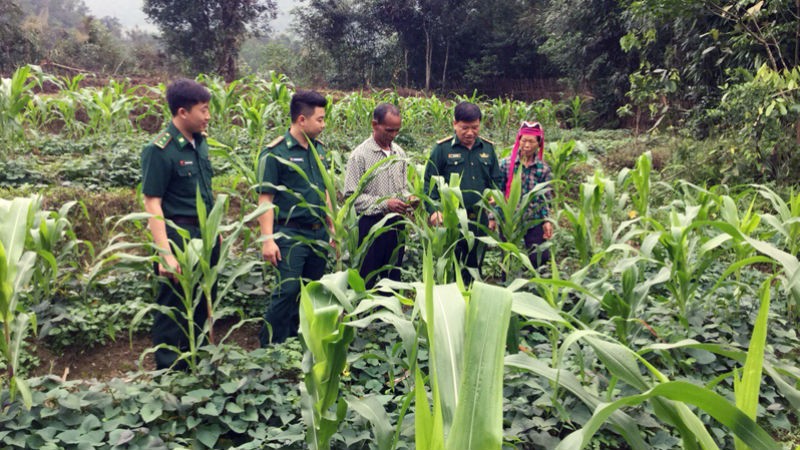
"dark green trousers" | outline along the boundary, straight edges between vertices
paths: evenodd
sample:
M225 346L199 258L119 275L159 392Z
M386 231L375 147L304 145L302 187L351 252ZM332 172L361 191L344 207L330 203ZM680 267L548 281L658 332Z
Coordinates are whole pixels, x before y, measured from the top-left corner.
M188 329L187 312L182 302L179 287L166 280L161 280L159 284L159 289L156 301L158 305L173 308L174 319L160 311L154 312L151 334L153 345L165 344L177 347L182 351L187 351L189 347L187 335ZM156 370L171 368L178 370L185 370L189 367L185 361L176 361L179 354L171 350L162 348L155 351ZM195 325L195 335L199 337L208 315L207 303L202 301L194 307L193 318ZM180 235L171 227L167 227L167 235L174 247L183 248L183 241ZM201 234L198 226L186 225L180 225L189 232L192 238L200 238ZM211 264L216 265L219 259L220 246L218 242L213 251ZM212 301L216 299L216 284L212 292ZM157 263L154 267L157 275Z
M485 245L476 238L486 235L482 228L478 226L478 223L484 226L488 226L489 221L485 214L476 213L472 213L468 216L470 220L469 229L475 236L473 247L469 249L466 239L461 239L455 246L454 253L457 261L463 266L461 273L463 281L466 287L474 280L469 270L470 268L476 271L482 278L482 272L481 268L485 254Z
M278 227L277 231L287 235L276 240L282 257L277 266L278 275L271 296L269 305L264 316L272 331L271 340L268 328L264 326L259 334L262 347L266 346L270 343L282 343L289 337L298 336L299 318L299 299L301 278L305 282L320 279L325 272L327 261L327 249L323 245L328 241L328 234L326 229L322 227L315 230L284 227Z

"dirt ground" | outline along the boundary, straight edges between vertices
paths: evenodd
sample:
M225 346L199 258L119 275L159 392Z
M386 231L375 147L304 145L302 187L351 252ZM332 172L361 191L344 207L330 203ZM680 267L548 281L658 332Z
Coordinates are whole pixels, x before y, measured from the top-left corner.
M129 341L127 336L121 336L115 341L102 346L88 347L73 346L68 348L59 354L41 345L37 345L36 354L41 364L32 372L30 376L39 376L51 374L66 380L83 379L87 380L94 379L103 381L123 377L129 372L140 370L139 363L141 354L152 345L150 336L146 333L133 336L133 340ZM251 350L258 348L258 324L247 324L234 332L227 342L235 342L244 349ZM216 323L215 334L220 337L224 336L233 324L230 320ZM147 354L142 361L142 370L154 370L155 366L152 354Z

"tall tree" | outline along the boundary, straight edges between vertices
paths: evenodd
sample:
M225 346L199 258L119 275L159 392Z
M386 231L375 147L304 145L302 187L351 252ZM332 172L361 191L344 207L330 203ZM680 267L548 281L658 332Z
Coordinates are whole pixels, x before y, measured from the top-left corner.
M18 5L11 0L0 0L0 72L8 73L14 70L18 67L27 63L32 63L38 52L38 50L34 40L30 38L30 33L23 29L21 25L24 18L23 12Z
M377 79L388 83L390 76L376 77L377 73L391 73L391 67L395 61L391 54L394 50L389 30L375 17L370 2L362 0L310 0L307 6L296 9L294 13L297 17L298 30L305 36L305 47L320 46L329 54L334 63L335 69L330 80L339 86L348 87L370 85Z
M430 90L433 75L434 55L438 46L442 57L442 84L446 83L448 66L451 55L450 50L454 41L464 34L464 26L468 21L470 12L478 2L471 0L375 0L374 11L380 20L398 34L406 56L418 56L419 51L423 50L424 74L424 88ZM478 43L472 40L473 45ZM413 61L409 65L415 65Z
M638 67L637 61L630 55L625 53L620 46L620 40L625 33L622 9L617 0L548 0L543 4L538 17L540 26L547 38L540 50L563 72L566 77L577 85L589 87L594 96L593 109L599 113L599 119L608 123L616 120L616 108L625 102L625 94L629 87L628 75Z
M269 21L275 18L277 13L277 6L275 0L145 0L143 11L160 29L167 48L174 52L184 56L190 62L192 69L199 72L211 70L225 77L229 81L236 78L238 70L238 55L244 40L248 35L259 35L269 32Z

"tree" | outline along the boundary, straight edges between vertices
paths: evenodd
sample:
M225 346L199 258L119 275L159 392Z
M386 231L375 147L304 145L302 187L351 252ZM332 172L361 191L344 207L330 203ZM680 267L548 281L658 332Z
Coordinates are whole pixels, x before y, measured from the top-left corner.
M144 0L143 12L160 28L166 47L171 51L184 56L190 63L192 69L197 72L213 71L225 77L229 82L237 77L239 52L244 39L251 34L257 36L269 32L269 21L275 18L277 13L277 6L275 0Z
M27 63L32 63L37 55L38 51L35 41L30 38L30 34L25 32L21 25L23 21L24 15L19 6L10 0L0 0L0 72L6 73L10 73L18 67Z
M30 14L42 16L51 27L70 29L69 28L78 28L89 11L83 0L20 0L18 3L22 10Z
M594 96L593 107L599 115L599 119L608 123L615 120L617 107L624 103L625 94L629 87L628 75L639 67L636 60L631 55L624 53L619 43L624 34L623 11L617 0L548 0L543 2L538 17L538 25L547 38L540 49L575 87L588 86Z
M319 44L334 62L335 69L330 79L339 86L350 88L357 86L370 85L377 79L386 83L391 76L384 73L391 73L393 45L389 30L376 19L369 2L362 0L311 0L306 7L295 10L299 25L298 29L303 35L307 47Z
M404 59L408 60L409 52L418 57L419 50L423 50L424 70L424 88L430 91L433 72L434 58L434 50L438 47L444 47L444 55L442 69L442 83L446 83L448 62L450 58L451 45L463 32L463 26L469 17L469 13L477 2L473 0L462 1L450 0L378 0L373 3L376 17L398 34L402 46L404 50ZM420 40L420 36L424 37L424 45Z

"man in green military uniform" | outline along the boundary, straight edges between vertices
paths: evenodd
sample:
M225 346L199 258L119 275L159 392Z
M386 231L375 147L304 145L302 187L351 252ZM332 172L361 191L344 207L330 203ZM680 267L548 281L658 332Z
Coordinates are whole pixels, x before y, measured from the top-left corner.
M271 342L276 343L284 342L289 336L297 336L299 321L299 303L300 279L317 280L325 273L328 233L326 226L331 227L331 221L326 212L325 204L330 202L330 194L326 192L321 171L313 152L311 145L324 162L324 152L322 143L316 139L325 127L325 116L326 98L314 91L297 91L290 102L291 126L285 135L274 140L259 155L259 204L269 203L275 206L259 217L262 240L262 257L278 269L278 277L265 318L271 329ZM270 335L265 325L259 336L262 346L269 345Z
M425 182L433 200L440 200L438 188L432 181L432 176L442 176L447 183L451 175L457 173L461 175L460 188L463 196L464 206L471 221L470 230L478 236L485 234L479 224L494 229L495 225L493 218L480 211L479 204L485 189L495 189L500 186L502 175L499 169L498 160L492 142L479 136L482 115L478 106L468 102L461 102L454 108L454 135L439 140L432 150L425 172ZM456 257L465 267L461 274L467 285L472 279L469 268L479 273L483 258L483 247L477 240L470 250L466 241L462 240L457 244L455 251ZM439 226L442 222L442 214L433 203L427 206L430 225Z
M166 226L165 218L188 231L192 238L200 238L196 199L198 189L208 211L213 207L211 180L213 173L209 159L208 146L204 134L210 118L209 109L210 92L196 81L178 78L167 87L166 96L172 117L165 130L144 148L142 155L142 187L145 211L151 215L147 223L155 244L163 257L163 262L156 265L157 274L171 281L161 281L156 302L163 307L175 308L174 319L160 311L156 311L151 333L154 345L164 345L176 348L182 352L188 350L188 341L185 334L187 323L181 300L171 284L174 280L174 274L180 270L171 246L182 248L183 240L176 230ZM155 351L156 368L162 369L171 367L184 370L187 365L173 349L160 348ZM202 328L208 314L206 302L200 301L193 313L198 330ZM218 245L212 256L212 264L216 264L219 252Z

